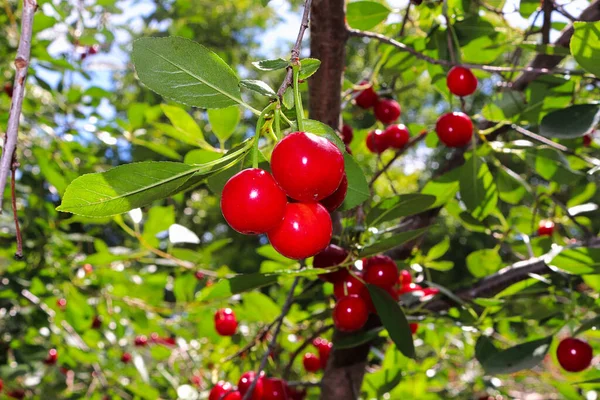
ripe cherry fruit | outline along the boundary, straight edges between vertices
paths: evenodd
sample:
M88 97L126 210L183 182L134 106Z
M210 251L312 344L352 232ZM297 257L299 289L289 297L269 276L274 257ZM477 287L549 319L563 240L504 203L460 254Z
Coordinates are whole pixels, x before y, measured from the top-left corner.
M406 146L410 139L410 135L408 130L405 125L401 124L394 124L396 125L391 125L386 128L383 133L384 138L387 143L389 147L396 149L401 149Z
M289 389L286 382L284 380L276 378L265 378L263 384L263 395L262 400L288 400L287 393Z
M382 130L375 130L368 133L366 139L366 144L369 151L376 154L380 154L389 148L389 147Z
M351 126L344 124L341 131L343 141L346 145L350 144L353 138L353 130Z
M282 221L287 201L285 194L268 172L257 168L250 168L242 171L230 178L223 188L221 200L221 209L226 222L235 230L243 234L262 234L276 227Z
M321 363L318 356L312 353L308 352L304 355L303 360L303 365L306 371L309 372L317 372L321 367Z
M583 146L585 147L587 147L591 146L592 142L593 142L593 138L591 134L587 134L582 137L583 142Z
M325 369L332 349L333 344L325 339L318 338L318 340L313 341L313 344L317 349L319 353L319 358L322 370Z
M232 391L233 390L233 386L228 382L223 381L219 381L210 391L208 400L221 400L224 394L225 394Z
M368 319L368 310L367 305L363 299L357 295L349 295L338 300L338 301L333 311L333 319L335 327L340 331L351 332L361 329Z
M238 324L236 318L235 313L229 308L223 308L225 309L220 309L216 312L214 317L215 323L215 328L218 334L222 336L233 336L236 332Z
M130 353L126 352L122 354L121 358L121 362L125 363L125 364L129 363L132 359L132 355Z
M242 400L242 396L240 392L238 391L233 391L229 393L224 397L223 396L223 400Z
M249 389L255 379L258 379L253 392L250 399L255 400L261 400L263 396L263 376L256 378L256 373L253 371L248 371L242 375L238 383L238 390L243 397Z
M400 117L401 113L401 109L399 104L395 100L389 99L382 99L377 102L374 108L374 113L376 118L380 121L385 124L389 124L395 121Z
M418 324L416 323L413 323L409 324L411 331L412 334L414 335L418 330Z
M439 118L436 124L436 132L441 142L450 147L463 147L470 143L473 133L473 126L472 122L468 116L461 112L451 112L453 113L448 113Z
M338 188L330 195L324 199L323 198L320 202L330 213L335 211L338 207L339 208L344 201L347 193L348 187L348 182L346 174L344 172L342 180Z
M327 210L320 203L288 203L283 220L279 226L268 233L268 237L273 247L280 253L288 258L297 259L301 259L310 257L325 249L330 242L332 235L332 225L331 218Z
M64 310L67 304L67 300L63 298L61 298L57 300L57 306L62 310Z
M539 224L538 231L539 232L537 232L539 236L552 236L555 226L554 222L550 220L541 220Z
M393 287L397 282L400 275L397 267L394 261L390 257L383 255L378 255L368 259L364 271L364 280L368 283L384 288Z
M478 83L476 78L470 69L458 66L454 66L448 73L447 78L447 86L452 94L463 97L470 95L475 92Z
M400 285L403 285L412 283L412 277L411 273L407 270L403 270L401 271L400 272L400 276L399 281L398 281Z
M56 364L58 356L57 350L55 349L50 349L47 357L44 361L44 363L48 365L52 365Z
M201 387L202 385L203 379L202 381L202 376L195 374L197 375L193 375L190 380L193 385L197 387Z
M557 358L562 368L569 372L579 372L584 370L590 366L593 356L592 347L587 342L574 338L566 338L562 340L557 348Z
M138 336L136 336L134 340L134 345L138 347L142 347L147 345L148 341L146 336L142 335Z
M334 244L330 244L321 252L315 255L313 261L313 267L315 268L324 269L336 266L345 261L348 256L348 252L344 249ZM319 275L319 278L328 282L334 283L345 278L348 274L348 270L345 268L341 268L329 273Z
M352 275L348 274L344 279L334 282L334 295L338 300L349 295L360 295L365 287L365 285L356 277Z
M402 294L418 291L422 291L422 287L420 285L410 282L412 283L404 284L397 290L398 295L404 295Z
M285 137L277 143L273 150L271 160L271 166L275 180L288 196L296 200L306 202L318 201L332 194L340 185L344 172L344 161L342 152L331 142L325 138L307 132L294 132Z
M102 324L102 320L100 316L99 315L95 315L92 322L92 325L91 325L93 329L97 329L101 328Z
M362 108L367 109L373 107L377 102L379 98L373 87L368 81L363 81L359 83L360 86L364 86L369 85L369 86L361 91L359 95L355 97L355 101L356 105Z

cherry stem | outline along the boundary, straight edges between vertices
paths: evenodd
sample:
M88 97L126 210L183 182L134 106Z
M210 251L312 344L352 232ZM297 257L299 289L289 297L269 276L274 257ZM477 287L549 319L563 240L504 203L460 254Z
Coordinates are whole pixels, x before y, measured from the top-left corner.
M298 131L304 131L304 127L303 122L304 114L300 92L299 85L299 76L300 66L299 62L292 64L293 74L293 85L294 99L297 118L297 125Z
M266 115L274 108L276 103L270 103L260 114L257 123L255 133L253 146L252 153L252 164L253 168L258 168L259 143L260 138L262 129L264 124Z
M281 120L281 108L280 103L277 103L274 113L274 121L275 129L274 127L276 138L277 136L277 140L280 140L282 138L281 127L280 128Z

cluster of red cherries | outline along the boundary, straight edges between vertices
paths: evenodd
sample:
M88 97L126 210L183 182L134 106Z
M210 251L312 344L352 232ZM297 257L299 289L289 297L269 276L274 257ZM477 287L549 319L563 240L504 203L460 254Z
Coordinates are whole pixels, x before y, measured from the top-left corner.
M422 299L436 295L440 291L434 288L424 288L412 282L412 277L409 271L404 270L400 272L395 263L390 257L383 255L377 255L362 260L362 271L352 270L345 265L349 260L349 255L346 250L332 243L325 250L314 257L313 264L315 268L331 269L340 267L334 271L320 275L320 278L334 285L334 295L337 301L333 313L334 324L338 330L346 332L353 332L362 328L367 321L369 313L377 313L366 284L375 285L388 292L393 299L398 301L400 296L410 292L421 292L416 294ZM415 333L418 328L417 324L411 324L411 330Z
M355 97L355 104L359 107L366 109L373 108L376 119L384 124L389 125L383 131L379 130L374 130L368 133L366 140L367 148L373 153L379 154L390 148L397 149L402 149L408 142L410 138L410 133L404 124L392 124L401 116L401 107L395 100L386 98L380 98L372 85L365 81L360 83L361 86L369 85L364 89ZM342 131L342 135L346 143L347 137L352 134L350 128L345 125Z
M281 254L292 259L303 259L314 255L324 249L330 242L332 235L332 222L329 214L341 205L346 195L348 184L345 172L343 154L333 143L325 138L307 132L294 132L281 139L274 147L271 158L272 175L263 169L253 168L243 170L228 180L223 189L221 200L221 210L226 221L236 231L243 234L266 234L272 246Z
M271 378L265 377L262 373L258 378L255 372L251 371L244 373L241 377L236 388L230 382L220 381L210 390L208 400L241 400L250 389L253 382L257 380L250 398L252 400L303 400L307 394L305 390L298 390L289 386L286 381L278 378Z
M317 349L318 355L314 353L310 352L305 353L303 357L303 365L306 371L313 373L326 368L333 345L333 344L326 339L320 337L313 340L312 345Z

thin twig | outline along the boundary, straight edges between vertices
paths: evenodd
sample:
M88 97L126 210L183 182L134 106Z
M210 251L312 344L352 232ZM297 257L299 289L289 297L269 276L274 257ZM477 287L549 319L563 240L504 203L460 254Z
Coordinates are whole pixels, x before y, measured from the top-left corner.
M277 342L277 338L280 332L284 320L290 309L293 302L294 294L296 288L300 280L300 277L296 277L293 282L289 291L285 302L282 308L281 314L279 316L276 320L275 328L272 339L269 343L266 353L262 357L258 370L256 372L255 378L248 389L242 400L249 400L252 396L255 387L262 372L265 368L267 362L270 355L274 349Z
M394 162L410 148L411 148L426 137L427 131L423 131L417 136L412 137L410 141L403 148L398 150L392 159L385 164L381 169L376 172L369 183L369 187L372 187L375 181L385 172L389 169Z
M282 375L282 379L286 380L290 373L294 362L296 357L318 337L332 328L333 328L333 325L324 325L317 330L308 338L290 355L290 359L286 366Z
M297 38L294 46L291 51L291 64L299 62L300 52L300 48L304 34L309 25L309 18L312 0L305 0L304 9L302 20ZM292 84L293 72L291 66L289 66L285 77L282 83L277 92L279 99L282 100L283 95L286 89Z
M549 194L548 197L557 205L562 209L565 214L583 233L585 238L590 238L594 236L593 232L589 228L577 221L576 217L570 213L569 208L554 195Z
M413 3L409 1L406 7L405 13L403 17L401 28L399 32L399 37L403 37L407 23L410 18L410 9L412 4Z
M11 199L13 214L14 221L16 233L17 249L15 254L15 258L19 260L23 258L23 246L22 235L19 223L16 197L15 180L16 170L19 166L18 162L16 158L16 151L13 155L13 160L11 168Z
M266 325L260 329L252 340L245 346L235 353L223 359L222 362L227 362L239 357L243 354L250 350L259 343L262 342L263 338L266 337L267 333L271 330L277 321L277 319L268 325Z
M3 194L6 187L6 182L9 174L12 168L13 157L17 144L19 126L25 87L25 83L28 71L31 48L32 33L34 14L38 7L36 0L23 0L23 4L21 28L21 35L15 60L16 72L13 87L13 95L6 132L6 138L3 151L0 160L0 213L2 209Z
M542 44L550 44L550 37L551 25L552 21L551 19L551 15L554 8L553 1L551 0L542 0L542 6L544 14L542 28L541 27L542 33Z
M348 34L351 36L369 38L375 39L393 46L431 64L449 67L460 65L449 60L437 59L426 55L405 44L375 32L363 31L356 29L348 28ZM561 68L545 68L523 67L507 67L465 63L459 64L464 67L473 69L477 69L495 73L508 72L531 72L541 74L546 74L588 76L593 76L582 70L569 70Z

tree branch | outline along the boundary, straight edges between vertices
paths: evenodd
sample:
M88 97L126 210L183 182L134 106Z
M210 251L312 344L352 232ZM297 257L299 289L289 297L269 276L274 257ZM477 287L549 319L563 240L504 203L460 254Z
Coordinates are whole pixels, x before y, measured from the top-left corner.
M305 0L304 9L302 20L297 38L295 43L291 51L291 63L296 63L299 61L300 53L300 49L305 31L309 26L309 18L312 0ZM292 84L293 72L291 67L288 67L286 75L282 83L277 92L278 97L281 100L286 89Z
M25 83L28 71L30 55L34 14L38 7L36 0L23 0L23 6L21 28L21 35L15 60L16 73L13 88L13 94L6 134L6 138L0 162L0 213L2 209L3 196L8 176L12 168L13 159L13 155L16 150L19 126L25 87Z
M16 158L16 151L13 155L13 159L11 167L11 199L13 214L14 221L16 233L17 249L15 254L15 258L19 260L23 258L23 247L22 236L18 218L17 200L15 186L15 176L16 170L19 166L18 162Z
M551 15L554 8L552 0L542 0L542 6L544 14L542 29L542 44L550 44L550 40L551 22L552 24Z

